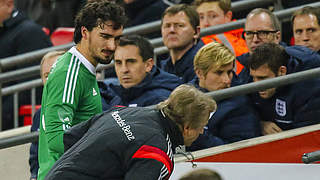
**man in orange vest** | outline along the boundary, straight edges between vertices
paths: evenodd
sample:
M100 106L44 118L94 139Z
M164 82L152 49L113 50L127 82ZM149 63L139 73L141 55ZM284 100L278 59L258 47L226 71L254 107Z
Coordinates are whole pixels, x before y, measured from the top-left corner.
M228 23L232 21L231 2L230 0L195 0L193 3L195 6L200 18L200 29L205 28L216 25ZM245 41L242 37L243 28L239 29L233 30L218 34L214 34L203 37L200 39L206 44L215 41L221 43L225 45L237 56L239 56L249 51ZM239 74L243 68L243 65L236 61L236 74Z

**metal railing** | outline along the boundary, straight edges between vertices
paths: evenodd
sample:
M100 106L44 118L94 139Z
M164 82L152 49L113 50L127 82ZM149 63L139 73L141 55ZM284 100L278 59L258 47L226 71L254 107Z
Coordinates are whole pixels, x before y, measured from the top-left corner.
M0 60L0 65L2 66L2 70L4 70L11 67L24 62L34 62L42 58L42 56L48 52L55 50L66 50L70 48L75 43L71 43L65 45L57 46L34 51L33 52L7 58ZM237 21L206 28L201 30L200 36L202 37L208 35L212 34L216 34L244 27L245 19L241 19ZM291 17L291 14L296 10L301 7L292 8L275 12L273 13L281 20ZM143 33L143 27L155 26L155 22L150 23L137 27L129 28L124 30L124 34L139 33ZM162 38L155 38L150 41L154 47L158 47L163 45ZM166 47L155 48L155 54L157 55L169 52ZM270 0L265 2L263 1L254 0L252 1L248 1L250 5L255 5L255 1L258 5L272 2L276 0ZM31 68L29 71L25 70L21 70L21 75L25 75L28 73L35 73L39 71L38 68L34 68L32 72ZM9 74L4 73L3 75L0 75L0 82L4 79L9 78ZM242 2L236 2L241 10L245 3L241 1ZM320 7L320 2L319 3L315 3L307 4L311 6ZM134 28L138 28L135 31ZM161 28L157 26L158 29Z
M224 24L222 24L210 27L203 29L201 29L200 36L201 37L213 34L217 34L228 31L236 29L243 28L245 23L245 19L241 19L236 21ZM292 8L286 9L278 11L275 11L274 13L279 19L279 20L283 22L284 21L289 20L293 12L301 8L302 7L294 7ZM163 46L163 43L162 38L155 38L157 39L152 39L151 42L155 48L156 47ZM314 7L320 7L320 2L316 2L318 3L314 3L306 4L306 5Z
M221 90L211 92L206 93L217 101L221 101L221 100L235 96L243 95L254 92L275 87L277 87L298 82L311 79L320 78L320 67L318 68L312 69L283 76L278 77L257 82L250 83L242 85ZM38 137L38 132L30 133L24 132L25 134L13 137L2 139L0 139L0 149L10 147L16 145L24 144L24 143L36 141Z
M70 48L75 44L73 43L68 43L70 44L61 45L34 51L32 52L19 55L6 58L0 59L0 67L4 70L5 70L18 64L35 62L40 59L47 53L51 51L66 50ZM161 21L159 21L161 20L157 21L124 29L123 35L133 34L145 34L157 31L160 29ZM239 11L244 10L250 8L257 7L272 3L273 2L277 2L277 0L246 0L248 1L244 1L236 2L232 3L232 10L235 11ZM235 29L237 28L239 27L235 27ZM223 32L223 29L222 31L219 32Z
M27 55L26 59L30 60L31 61L35 58L40 58L46 53L52 50L58 50L67 49L72 46L71 44L67 44L67 45L52 47L54 48L47 48L43 50L39 50L34 52L8 58L4 59L3 58L4 62L3 64L1 60L0 62L0 67L9 67L14 66L8 61L10 60L14 61L15 60L21 62L22 56ZM210 34L214 34L234 29L236 29L243 26L244 22L244 19L233 22L226 24L213 27L207 28L201 31L202 36ZM216 93L223 93L218 95L217 98L225 96L231 96L232 93L238 93L237 91L242 92L240 93L245 93L246 89L246 88L240 90L235 90L235 88L242 88L246 86L237 86L239 87L235 87L218 91L212 92L214 98ZM292 8L276 12L275 13L280 19L289 18L287 17L291 16L292 12L302 7L294 7L296 8ZM19 90L23 90L27 89L17 85L16 87L11 87L11 90L7 89L3 89L0 93L0 99L1 101L1 96L3 96L3 92L6 94ZM155 54L159 54L167 52L167 48L165 47L155 48ZM23 86L27 85L28 88L33 87L40 86L41 82L40 84L35 83L35 81L31 82L26 82ZM320 3L312 3L310 4L306 4L310 6L320 7ZM256 84L251 86L252 89L261 87L261 88L265 87L263 85L261 86L257 86ZM271 81L269 85L266 86L270 87L268 86L273 86L275 85L271 85L273 81ZM4 78L4 76L0 76L0 78ZM259 2L257 1L249 1L252 2ZM253 90L251 91L257 91L257 89ZM1 84L0 82L0 86L1 88ZM24 57L23 60L25 60ZM153 23L148 23L151 24ZM234 92L231 91L236 91ZM0 118L2 117L1 115Z
M4 71L17 65L20 65L26 63L31 63L40 62L40 59L47 53L51 51L58 50L67 50L75 44L73 43L47 48L11 57L5 58L0 61L0 70ZM2 83L7 82L15 80L19 80L35 75L40 71L38 66L28 68L4 73L0 75L0 88ZM123 33L124 35L131 34L145 34L156 31L160 30L161 21L158 21L153 22L137 26L125 29ZM277 0L250 0L246 1L243 1L232 3L232 10L235 12L247 9L266 5L272 3L278 3ZM17 128L18 122L18 90L14 92L14 121ZM168 52L167 47L162 47L155 49L155 55L162 54ZM158 44L162 45L162 38L158 38L151 41L155 47ZM2 128L2 109L0 109L0 131ZM228 30L223 26L217 31L222 32ZM34 114L35 106L34 108L35 103L32 103L32 115ZM35 87L41 86L41 84L37 85L39 86L34 86L31 92L35 92ZM205 30L204 33L202 31L202 35L206 35L206 31L210 32L212 30ZM30 101L35 102L35 98L33 95ZM0 100L2 103L2 96L0 91ZM231 25L235 30L238 26ZM13 89L16 87L10 87Z

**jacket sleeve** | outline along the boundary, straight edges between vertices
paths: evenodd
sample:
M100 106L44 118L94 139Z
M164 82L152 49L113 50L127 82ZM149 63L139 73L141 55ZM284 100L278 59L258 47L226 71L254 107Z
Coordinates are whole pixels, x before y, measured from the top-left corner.
M208 148L217 146L225 144L225 143L222 139L217 136L216 136L207 129L205 129L203 134L199 135L199 136L196 141L194 141L190 147L187 147L187 151L195 151Z
M50 37L46 35L40 26L34 23L29 20L23 22L24 24L23 32L19 33L19 38L18 36L15 40L19 41L16 43L14 43L18 46L16 47L17 53L18 54L24 53L40 49L46 48L52 46L52 44L49 38Z
M252 107L249 103L245 104L237 104L237 108L236 108L229 112L225 119L221 120L221 123L218 136L226 143L231 143L243 140L252 138L257 137L261 135L261 131L260 120L258 116Z
M85 121L76 125L69 129L64 133L63 141L64 145L64 150L66 151L82 138L87 131L89 130L90 126L96 122L96 120L100 118L105 113L101 113L101 114L95 116L91 118L87 121Z
M125 175L125 180L135 180L146 179L144 180L158 179L160 180L169 178L172 172L173 168L173 155L171 147L167 145L172 143L167 142L164 138L158 138L162 135L155 135L146 142L143 143L138 149L134 151L129 161L127 173Z
M31 178L35 178L36 180L37 176L39 167L38 158L38 142L32 142L30 148L30 153L29 160L30 170ZM32 122L31 132L33 132L38 131L39 127L40 119L40 110L38 110L35 114L33 118L33 124Z
M50 76L45 86L46 92L46 101L45 108L42 108L44 121L42 120L45 132L47 137L48 145L49 150L62 155L64 152L63 135L66 130L71 127L79 101L79 99L81 96L81 89L83 89L81 83L78 78L74 88L73 101L72 100L72 95L69 96L64 94L70 94L70 91L64 91L65 87L71 88L69 84L65 85L66 81L65 78L67 73L51 74L57 76Z
M218 104L218 110L209 121L208 125L208 129L196 140L188 150L192 150L192 151L216 146L239 141L260 136L261 132L260 121L258 117L247 98L244 96L240 96L235 98L225 100Z
M294 126L291 128L297 128L320 123L320 118L319 120L320 114L320 80L312 80L307 82L299 83L298 82L297 86L300 86L295 89L297 90L295 99L295 103L293 107L294 113L294 118L292 126ZM308 92L307 94L303 94L303 96L302 97L301 92Z

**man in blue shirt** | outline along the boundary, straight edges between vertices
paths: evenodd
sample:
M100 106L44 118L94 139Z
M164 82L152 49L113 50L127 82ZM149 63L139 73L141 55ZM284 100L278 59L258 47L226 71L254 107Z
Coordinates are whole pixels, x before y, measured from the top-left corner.
M184 4L178 4L170 7L166 9L162 16L161 28L162 36L164 44L169 50L170 57L168 59L161 61L161 69L172 74L176 75L182 79L184 83L188 82L194 78L195 74L193 68L193 59L198 50L204 45L202 41L199 41L200 29L199 22L199 18L198 14L195 9L188 5Z
M288 46L281 41L281 29L280 23L277 17L270 11L266 9L258 8L251 11L247 16L245 26L244 37L246 42L250 52L237 57L237 59L241 64L245 66L239 75L240 78L243 83L251 82L253 80L250 76L249 68L247 66L247 62L249 57L256 48L261 45L265 43L273 43L282 45L285 49L286 53L289 55L288 58L296 60L293 61L299 63L293 66L288 66L288 73L297 72L317 67L320 67L320 55L310 49L303 46ZM304 64L300 63L303 60Z
M154 56L152 44L146 39L140 36L132 35L120 38L119 44L115 51L114 59L115 63L115 70L120 84L112 83L100 83L100 89L102 98L103 110L106 110L115 105L132 106L130 107L137 106L142 107L156 104L168 98L172 90L182 83L178 77L172 74L165 72L154 65L153 56Z
M279 132L295 128L302 127L319 123L320 109L320 82L319 78L314 80L308 80L284 86L263 90L253 94L251 96L252 101L262 120L262 133L265 135ZM277 44L271 43L266 43L256 48L253 52L248 61L248 66L250 69L250 74L255 82L292 73L291 69L295 69L300 66L308 66L308 64L304 61L291 58L283 47Z

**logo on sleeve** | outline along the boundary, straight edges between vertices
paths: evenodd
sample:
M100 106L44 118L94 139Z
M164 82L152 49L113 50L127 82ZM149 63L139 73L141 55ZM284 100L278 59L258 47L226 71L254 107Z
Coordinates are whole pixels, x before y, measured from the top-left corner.
M96 96L97 94L96 90L93 88L93 96Z
M282 100L278 99L276 99L276 104L275 109L278 115L281 116L285 116L286 114L286 102Z

